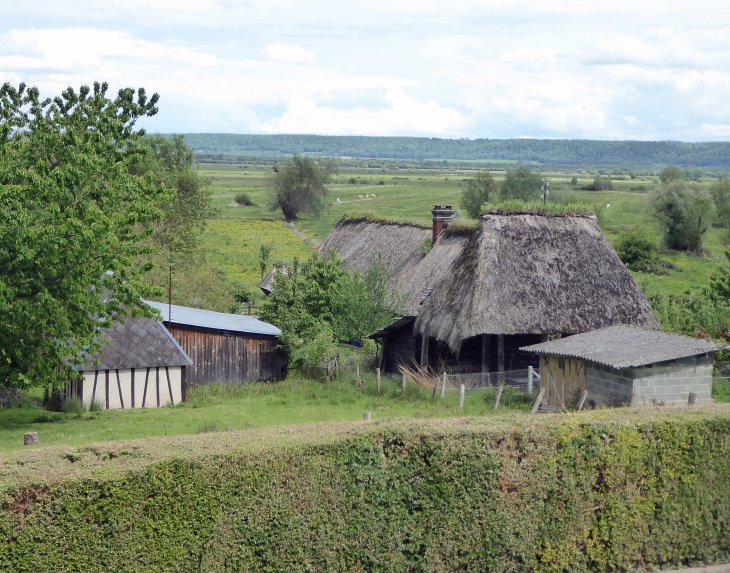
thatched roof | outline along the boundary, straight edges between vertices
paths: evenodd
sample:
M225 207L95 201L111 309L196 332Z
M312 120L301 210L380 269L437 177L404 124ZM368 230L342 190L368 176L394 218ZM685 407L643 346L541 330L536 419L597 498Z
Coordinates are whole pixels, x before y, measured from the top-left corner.
M400 292L408 292L406 285L410 281L424 257L421 251L422 244L431 238L431 230L417 225L375 222L364 220L345 220L339 222L320 245L318 251L326 256L333 247L338 255L361 272L366 272L374 258L381 252L383 262L395 273L390 286L397 285Z
M647 300L599 228L594 217L486 214L472 233L450 270L424 301L416 320L416 331L426 332L457 350L465 339L482 334L555 333L577 333L620 324L637 326L648 329L659 329L660 325Z

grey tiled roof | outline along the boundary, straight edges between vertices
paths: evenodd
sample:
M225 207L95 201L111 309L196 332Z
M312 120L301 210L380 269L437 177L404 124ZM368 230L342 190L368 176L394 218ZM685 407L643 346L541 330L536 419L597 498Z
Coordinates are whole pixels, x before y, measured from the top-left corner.
M172 324L177 324L237 332L275 336L280 336L281 332L277 327L259 320L250 316L229 314L181 306L172 305ZM168 311L168 304L149 301L143 301L160 312L165 322L169 322Z
M530 353L579 358L616 368L636 367L694 356L717 351L723 349L725 345L681 335L640 329L636 327L622 326L613 326L526 347L519 349Z
M122 323L118 323L112 328L102 332L103 336L109 340L111 344L105 344L100 352L85 356L85 362L76 368L80 370L106 370L170 366L184 366L193 365L191 360L163 325L158 321L147 318L128 318ZM93 364L98 359L101 363Z

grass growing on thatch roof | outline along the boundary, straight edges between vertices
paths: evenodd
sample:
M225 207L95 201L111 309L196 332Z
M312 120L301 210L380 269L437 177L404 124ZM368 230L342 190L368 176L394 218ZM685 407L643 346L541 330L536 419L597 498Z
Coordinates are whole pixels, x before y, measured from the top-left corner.
M549 202L544 205L539 201L528 202L517 200L509 200L500 203L483 207L482 214L509 215L527 215L550 216L577 216L590 217L595 216L594 210L592 206L586 203L568 203L566 204Z
M458 219L451 222L447 228L442 233L441 237L443 238L456 235L465 235L470 233L479 225L479 221Z
M378 215L371 211L364 211L360 212L345 212L340 218L339 223L364 222L384 224L407 225L428 229L432 227L419 221L385 217Z

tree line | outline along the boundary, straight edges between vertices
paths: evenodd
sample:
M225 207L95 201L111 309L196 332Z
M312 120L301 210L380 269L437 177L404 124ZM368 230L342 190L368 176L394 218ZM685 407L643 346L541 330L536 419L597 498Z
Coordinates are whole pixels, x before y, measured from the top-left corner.
M346 157L414 160L483 160L503 162L517 161L522 163L572 167L588 167L654 168L658 166L676 165L687 168L696 167L730 169L730 142L710 142L694 143L662 141L541 140L537 139L448 139L417 137L322 136L314 135L202 134L185 134L186 140L200 153L263 157L275 157L295 155L321 155L327 157Z

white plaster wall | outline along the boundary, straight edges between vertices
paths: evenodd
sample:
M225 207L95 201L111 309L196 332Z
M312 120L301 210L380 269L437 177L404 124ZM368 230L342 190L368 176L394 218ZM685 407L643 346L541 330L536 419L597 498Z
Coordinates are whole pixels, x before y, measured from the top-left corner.
M157 407L158 401L158 386L159 388L159 405L163 406L171 402L176 405L182 401L182 376L181 367L168 367L169 377L169 385L165 367L148 369L134 369L134 407ZM127 409L132 408L132 369L109 370L109 409ZM93 393L95 402L102 408L106 408L106 371L98 371L96 390L94 394L94 379L96 372L83 372L83 403L86 408L90 407ZM117 372L120 377L117 381ZM172 397L169 393L172 388Z

